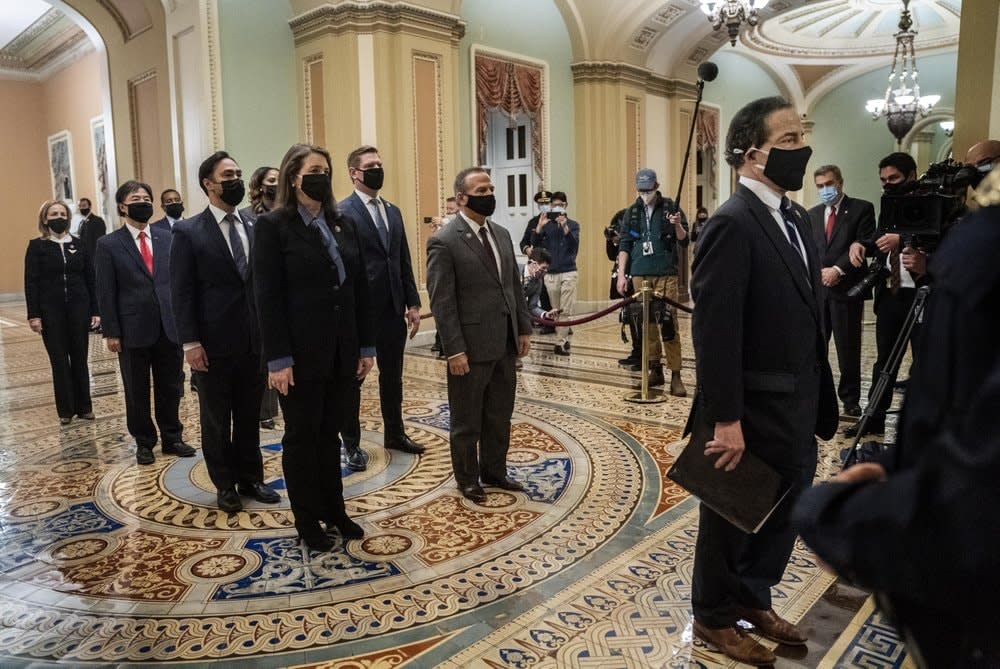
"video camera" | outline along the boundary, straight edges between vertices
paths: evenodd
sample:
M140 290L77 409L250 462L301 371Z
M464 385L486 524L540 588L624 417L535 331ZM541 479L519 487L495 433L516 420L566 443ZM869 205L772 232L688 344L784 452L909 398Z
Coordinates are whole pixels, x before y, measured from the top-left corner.
M977 168L948 160L929 165L927 172L916 181L899 184L894 187L887 187L881 199L879 220L875 238L891 232L900 235L900 248L918 248L928 252L933 251L951 225L964 213L967 188L973 183L978 175ZM888 276L887 258L880 254L872 264L867 275L847 292L848 297L857 297L868 291L875 282Z

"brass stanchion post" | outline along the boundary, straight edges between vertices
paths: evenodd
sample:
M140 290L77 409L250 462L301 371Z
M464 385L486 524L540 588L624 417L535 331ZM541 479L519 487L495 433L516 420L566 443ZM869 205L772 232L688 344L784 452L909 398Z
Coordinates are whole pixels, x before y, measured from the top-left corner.
M660 390L656 389L650 390L648 385L649 359L649 341L647 329L655 324L650 323L649 314L651 296L653 291L651 284L648 280L644 280L640 291L642 304L642 321L643 325L642 336L643 336L641 349L642 353L641 370L641 380L640 391L627 394L624 400L637 403L660 403L666 400L665 394Z

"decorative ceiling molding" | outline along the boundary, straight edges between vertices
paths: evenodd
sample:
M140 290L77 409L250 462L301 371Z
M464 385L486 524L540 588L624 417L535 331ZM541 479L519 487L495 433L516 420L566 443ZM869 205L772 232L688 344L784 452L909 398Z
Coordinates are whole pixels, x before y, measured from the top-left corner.
M653 13L633 32L629 42L629 47L646 53L652 46L668 29L672 25L692 11L698 11L691 8L684 8L677 6L680 0L675 0L664 5L658 10ZM697 7L696 3L692 6Z
M350 2L335 6L327 4L292 18L289 22L297 46L325 35L338 35L348 33L360 33L365 34L377 32L408 33L448 42L456 47L465 33L466 24L458 16L408 4L387 2L377 0L372 2Z
M58 10L50 9L7 44L0 52L0 78L27 81L42 81L95 48L84 31Z
M624 63L602 62L590 61L571 64L574 83L606 83L630 85L642 89L648 93L668 98L677 97L691 97L697 95L697 86L692 83L664 77L644 68Z

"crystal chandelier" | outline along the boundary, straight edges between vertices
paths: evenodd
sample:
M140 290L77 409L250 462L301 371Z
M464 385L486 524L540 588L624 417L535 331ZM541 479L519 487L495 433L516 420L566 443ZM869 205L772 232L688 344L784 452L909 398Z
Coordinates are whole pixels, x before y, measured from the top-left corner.
M899 145L906 134L911 130L918 115L925 117L940 99L940 95L925 95L921 96L913 41L917 33L912 30L912 20L908 7L910 0L902 0L903 8L898 26L900 30L894 36L896 40L895 50L887 87L884 98L867 100L866 109L876 121L884 116L887 121L887 126Z
M768 0L700 0L700 7L712 24L714 30L719 30L722 25L726 24L731 45L735 46L741 24L744 20L749 26L756 26L758 22L757 12L768 4Z

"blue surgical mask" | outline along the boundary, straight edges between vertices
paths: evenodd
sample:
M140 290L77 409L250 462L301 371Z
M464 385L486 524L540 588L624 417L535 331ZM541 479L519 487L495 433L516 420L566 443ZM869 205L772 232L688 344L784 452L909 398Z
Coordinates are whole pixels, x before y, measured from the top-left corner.
M538 208L539 208L539 212L543 214L548 213L552 210L551 209L550 205L546 204L540 204Z
M836 201L839 196L839 190L834 186L825 186L818 189L818 194L822 203L826 205L831 205Z

